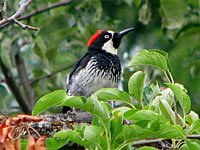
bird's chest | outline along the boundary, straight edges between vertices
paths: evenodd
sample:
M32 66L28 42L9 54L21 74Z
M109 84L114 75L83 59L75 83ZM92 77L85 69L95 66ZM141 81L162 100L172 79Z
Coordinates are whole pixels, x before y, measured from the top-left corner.
M86 70L88 70L88 74L94 78L94 82L95 80L100 81L98 80L103 81L101 82L105 84L108 83L118 83L120 79L121 75L121 67L119 59L117 56L113 57L105 57L101 56L103 57L92 57L91 61L89 61L87 67L86 65Z
M121 77L121 68L119 60L117 56L116 60L113 58L100 58L92 57L90 61L87 63L86 67L79 72L75 78L76 84L80 85L79 86L79 87L83 87L87 92L89 94L93 93L94 92L99 89L104 88L112 88L117 87Z

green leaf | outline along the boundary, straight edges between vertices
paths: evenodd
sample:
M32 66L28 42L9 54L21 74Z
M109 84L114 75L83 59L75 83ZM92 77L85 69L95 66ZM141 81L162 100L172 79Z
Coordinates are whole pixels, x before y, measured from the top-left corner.
M160 130L156 131L152 131L149 129L145 129L140 127L136 125L124 125L123 127L123 131L121 135L121 138L122 136L124 142L122 143L129 143L138 140L146 139L161 138L166 138L168 139L173 138L186 139L183 133L183 131L180 126L172 125L160 124ZM119 145L122 147L123 144Z
M168 53L162 50L156 49L150 49L150 50L158 53L164 56L167 62L168 68L170 72L171 70L171 65L169 61L168 54Z
M110 105L106 102L102 102L98 101L97 97L94 94L87 99L87 101L80 97L76 96L74 96L70 97L61 104L58 106L68 106L73 107L84 110L89 112L96 117L101 121L101 124L104 129L107 135L110 129L110 110L112 109Z
M133 1L134 0L123 0L124 2L128 4L128 6L130 6L131 8Z
M189 111L191 112L189 114L185 116L185 121L191 124L195 121L199 119L199 118L198 114L193 111Z
M175 124L176 122L175 114L166 100L160 100L159 102L160 110L162 114L171 124Z
M115 118L117 116L119 112L123 114L130 110L136 110L134 109L129 108L131 107L122 106L120 107L115 108L112 112L112 114Z
M144 4L143 4L139 10L139 21L143 23L145 25L146 25L150 22L151 18L151 11L150 6L149 8L147 3L146 3Z
M21 150L26 150L26 149L28 142L26 139L20 139L21 145Z
M142 107L143 105L142 99L143 95L143 89L144 85L145 73L142 72L142 71L138 71L134 73L130 78L128 84L129 93L133 95L135 99L136 98L140 103Z
M108 120L110 118L110 114L109 110L111 106L109 107L107 103L98 101L98 100L95 95L90 96L87 100L82 97L74 96L68 97L68 99L64 99L66 100L61 104L58 106L66 106L75 107L75 108L87 111L100 118L104 120Z
M146 86L144 89L143 96L144 102L145 100L148 104L149 102L152 103L155 98L160 95L161 95L160 90L158 83L156 84L151 84L150 86Z
M193 142L187 141L187 143L186 143L181 146L181 150L199 150L200 148L200 146L199 142Z
M154 132L146 129L144 129L136 125L124 125L123 128L122 137L123 137L125 141L132 141L144 139L149 139L155 137Z
M130 115L129 119L134 121L147 120L157 120L159 115L157 115L159 114L155 112L150 110L142 110L135 112L131 117Z
M90 126L86 126L84 133L84 138L89 141L94 143L100 147L99 143L101 135L102 137L104 133L104 131L101 127L97 127L97 126L92 125Z
M177 84L166 83L166 84L170 89L171 87L171 89L175 95L181 106L183 110L184 114L186 114L190 111L191 103L190 97L187 95L186 91L182 86L182 85L175 83Z
M105 101L109 101L111 100L116 101L120 101L125 103L129 105L133 108L135 108L131 99L128 93L127 93L123 91L121 91L115 88L104 88L102 89L101 89L95 92L95 94L98 98L100 100Z
M185 1L181 0L164 0L160 0L160 13L162 21L162 26L163 28L172 29L177 29L181 27L183 25L184 21L184 17L186 10L186 5ZM174 15L175 14L177 15Z
M67 99L67 95L65 91L66 90L57 90L51 93L47 94L39 99L35 105L35 106L32 113L33 115L37 115L43 111L49 108L62 102Z
M82 134L78 132L73 130L74 131L70 130L64 130L57 132L54 136L53 138L67 139L66 140L68 139L73 142L81 145L85 147L88 147L89 148L91 143L89 141L85 140L84 139Z
M130 110L124 113L123 117L125 118L123 119L130 120L131 120L132 116L139 110L137 109L133 109L131 110Z
M68 143L70 141L67 139L60 139L52 138L48 138L45 143L47 144L45 144L47 149L48 150L56 150L62 147Z
M160 127L160 131L158 131L157 135L156 133L157 138L164 138L168 139L175 138L186 139L186 137L184 135L183 131L181 127L177 125L173 125L161 124Z
M137 8L140 6L141 2L141 0L134 0L133 2Z
M193 122L189 128L189 131L188 129L187 134L192 134L194 131L199 130L200 130L200 120L195 120L197 121Z
M158 118L157 120L151 121L148 123L148 128L153 131L157 131L160 130L160 121Z
M123 115L119 110L118 112L111 121L111 129L110 127L111 135L111 143L114 143L118 136L119 136L123 129Z
M164 56L157 52L149 50L143 49L145 50L141 50L137 55L133 57L131 61L129 66L132 67L140 65L148 65L156 67L165 73L168 69L169 70L167 61Z
M145 147L141 147L138 149L136 150L160 150L158 149L153 147L147 146L143 146Z
M41 36L37 36L35 40L36 45L35 52L39 57L44 58L45 58L45 54L47 50L46 44L45 43Z

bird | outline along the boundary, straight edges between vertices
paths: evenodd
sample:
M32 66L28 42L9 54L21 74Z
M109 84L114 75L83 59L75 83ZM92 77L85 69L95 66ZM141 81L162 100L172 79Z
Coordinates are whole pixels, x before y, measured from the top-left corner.
M128 33L135 28L131 27L120 32L115 32L110 30L104 31L106 30L98 30L89 40L87 45L88 49L85 55L77 61L72 70L67 76L66 85L66 91L67 95L72 96L83 96L88 97L94 93L98 90L102 88L117 88L120 81L122 72L120 60L117 54L122 38ZM64 106L62 112L66 114L69 110L69 107Z

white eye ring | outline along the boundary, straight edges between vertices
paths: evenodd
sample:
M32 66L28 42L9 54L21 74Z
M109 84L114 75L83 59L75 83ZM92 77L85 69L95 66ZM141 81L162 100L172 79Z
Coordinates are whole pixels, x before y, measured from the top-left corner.
M103 36L107 39L109 38L109 35L107 35Z

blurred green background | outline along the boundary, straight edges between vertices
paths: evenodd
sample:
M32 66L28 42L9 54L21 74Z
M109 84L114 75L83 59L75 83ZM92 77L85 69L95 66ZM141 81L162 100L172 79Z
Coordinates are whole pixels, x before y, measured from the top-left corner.
M123 39L119 52L124 72L120 87L127 91L127 80L135 69L142 69L140 68L127 68L130 60L140 49L160 49L168 52L172 70L172 74L176 82L183 84L187 90L192 100L192 109L200 113L200 0L108 0L73 0L66 5L53 8L21 21L22 22L29 25L39 27L40 31L25 30L14 24L6 26L0 26L0 61L12 74L18 88L28 103L30 98L26 94L26 90L23 86L23 83L16 68L16 56L19 52L24 60L26 70L31 86L35 101L45 94L53 91L57 89L61 89L65 88L65 80L66 76L72 68L71 66L87 51L87 42L92 35L99 29L118 31L131 27L136 29ZM0 70L0 113L6 113L21 112L16 101L12 91L6 83L2 70ZM24 15L28 15L33 11L49 7L56 3L60 3L67 0L34 0L26 10ZM149 68L143 68L148 75L146 80L146 84L155 83L155 80L161 81L166 80L160 71L147 67ZM8 16L14 14L19 7L20 0L8 1ZM4 3L0 3L1 9Z

